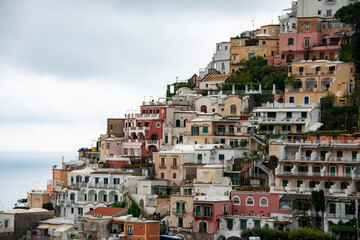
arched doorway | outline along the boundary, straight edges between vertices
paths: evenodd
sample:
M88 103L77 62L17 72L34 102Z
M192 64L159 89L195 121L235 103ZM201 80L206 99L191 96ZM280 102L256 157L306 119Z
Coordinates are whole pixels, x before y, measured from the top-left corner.
M206 105L202 105L200 111L204 113L207 113L207 106Z

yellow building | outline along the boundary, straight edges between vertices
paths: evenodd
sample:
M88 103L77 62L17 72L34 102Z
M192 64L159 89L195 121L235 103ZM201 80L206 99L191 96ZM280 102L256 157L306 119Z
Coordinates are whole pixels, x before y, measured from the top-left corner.
M262 33L253 38L247 37L243 37L239 36L231 38L231 48L230 52L231 58L230 72L234 72L238 70L243 68L243 63L253 57L260 56L268 60L268 64L272 64L274 58L279 52L279 38L271 35Z
M345 104L345 100L341 99L345 93L351 93L355 86L354 72L355 70L354 64L337 61L317 60L319 61L309 61L293 62L289 75L293 76L294 80L286 84L285 89L285 103L294 103L298 105L303 104L321 103L321 99L329 93L335 94L338 98L338 104Z

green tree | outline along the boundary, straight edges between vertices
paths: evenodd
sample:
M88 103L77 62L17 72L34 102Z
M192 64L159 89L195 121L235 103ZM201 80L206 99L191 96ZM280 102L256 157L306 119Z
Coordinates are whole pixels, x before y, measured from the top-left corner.
M276 156L272 155L271 154L269 161L268 167L274 174L275 172L276 167L277 169L278 163L278 158Z
M351 25L355 30L354 39L353 60L356 65L357 72L359 70L360 58L360 35L359 37L360 31L360 2L356 2L342 7L335 14L335 18L339 20L340 22Z
M316 229L308 227L304 227L306 228L299 228L289 233L289 239L292 240L330 240L331 238L332 237L328 234Z
M53 206L51 202L47 203L44 203L42 207L43 208L49 210L54 210Z
M112 207L117 208L122 208L126 207L126 202L124 201L123 200L120 204L118 203L113 204Z
M312 191L311 194L311 198L312 204L315 209L316 213L315 224L316 222L316 227L317 229L321 229L321 222L322 218L320 218L318 213L319 211L323 213L325 210L325 198L323 189L318 191Z
M128 210L128 214L130 214L134 217L139 217L140 215L141 210L140 209L134 200L133 199L131 206Z

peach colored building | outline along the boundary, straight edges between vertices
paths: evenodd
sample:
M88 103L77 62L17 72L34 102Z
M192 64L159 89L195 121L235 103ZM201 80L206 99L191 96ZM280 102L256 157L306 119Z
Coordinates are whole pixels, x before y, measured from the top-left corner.
M159 240L160 238L160 222L158 221L145 220L134 218L130 218L124 222L125 234L125 238L123 239L129 240L133 239L142 240Z
M175 195L171 195L170 200L170 216L169 223L170 231L177 232L175 233L188 232L192 232L193 221L194 197L192 196Z
M43 204L51 202L50 201L50 195L44 190L31 190L31 191L27 193L27 199L28 199L27 203L29 208L42 208Z
M298 105L306 105L314 103L321 103L321 99L329 93L335 94L339 101L345 104L345 100L341 99L345 93L351 93L355 86L354 70L355 72L354 64L337 61L317 60L319 61L304 61L292 63L290 75L294 77L294 81L285 85L285 96L284 103L294 103Z

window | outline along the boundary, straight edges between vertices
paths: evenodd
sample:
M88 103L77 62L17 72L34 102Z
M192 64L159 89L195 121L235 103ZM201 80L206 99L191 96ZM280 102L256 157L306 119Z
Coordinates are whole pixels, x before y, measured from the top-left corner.
M207 222L205 221L201 221L203 222L199 222L199 232L207 232Z
M203 133L208 133L208 126L203 126Z
M197 205L196 207L195 205L195 215L197 216L201 216L201 206Z
M225 46L225 51L229 50L228 49L228 46Z
M168 135L165 135L165 142L167 145L168 141Z
M177 167L177 158L173 158L173 167Z
M104 184L108 184L109 183L108 179L109 180L108 178L104 178Z
M74 208L71 208L71 214L74 214Z
M241 230L246 229L247 224L247 220L245 220L241 219L240 222L241 222L240 226Z
M343 156L343 152L341 151L337 151L337 160L340 161Z
M106 202L107 202L107 195L105 193L103 196L103 201Z
M202 164L202 154L197 154L197 156L198 164Z
M246 201L246 205L249 206L254 206L254 199L251 197L247 197Z
M157 122L156 125L157 128L160 128L161 127L161 123L159 122Z
M268 118L276 118L276 112L268 112L267 115Z
M161 179L162 179L166 178L164 177L164 173L161 173Z
M199 126L192 126L191 129L191 135L194 136L198 136L199 134Z
M204 216L211 216L211 207L209 206L204 206Z
M173 179L176 179L176 173L173 173Z
M233 219L226 219L227 223L227 228L230 230L234 229L233 228Z
M233 198L233 204L236 205L240 205L240 198L236 196Z
M222 45L218 45L218 51L221 51L222 49Z
M261 228L261 223L260 225L261 221L259 220L254 220L254 227L257 228Z
M71 193L70 196L70 200L74 201L75 199L75 193Z
M352 160L355 161L356 161L357 157L357 152L352 152Z
M78 211L78 215L81 216L83 215L83 208L80 208L79 206Z
M225 157L224 158L224 154L219 154L219 159L220 161L224 161Z
M266 45L266 41L262 41L262 45Z
M9 228L9 220L5 220L5 229L8 228Z
M161 167L165 167L166 161L165 163L165 158L161 158L160 168Z
M74 181L74 178L72 176L71 178L71 183L75 182Z
M329 213L332 214L336 214L336 206L333 202L332 204L329 204Z
M307 112L301 112L301 118L307 118Z
M264 206L267 207L268 205L268 199L266 197L262 197L260 200L260 206Z
M180 120L178 118L176 121L176 127L180 127Z
M307 105L309 104L309 98L310 97L306 96L304 98L304 104Z
M89 181L89 176L86 176L85 179L85 183L88 183Z
M332 15L332 10L331 9L327 9L326 12L326 17L331 17Z
M288 41L288 45L294 45L294 39L293 38L289 38Z
M226 213L227 213L227 205L223 205L223 212Z
M96 230L96 223L92 223L91 225L91 229Z
M186 208L186 204L183 202L176 202L176 213L185 213Z
M304 46L307 47L311 46L310 45L310 38L305 38Z
M132 225L128 225L128 235L132 235L133 233L133 226Z
M310 28L310 23L305 23L305 30L309 30Z
M292 112L287 112L286 114L286 118L292 118Z
M318 15L321 15L321 10L318 10Z
M294 96L290 96L289 99L289 103L294 103Z
M114 186L116 184L120 184L120 178L114 178L113 181Z
M182 217L178 217L178 227L183 227L183 218Z

